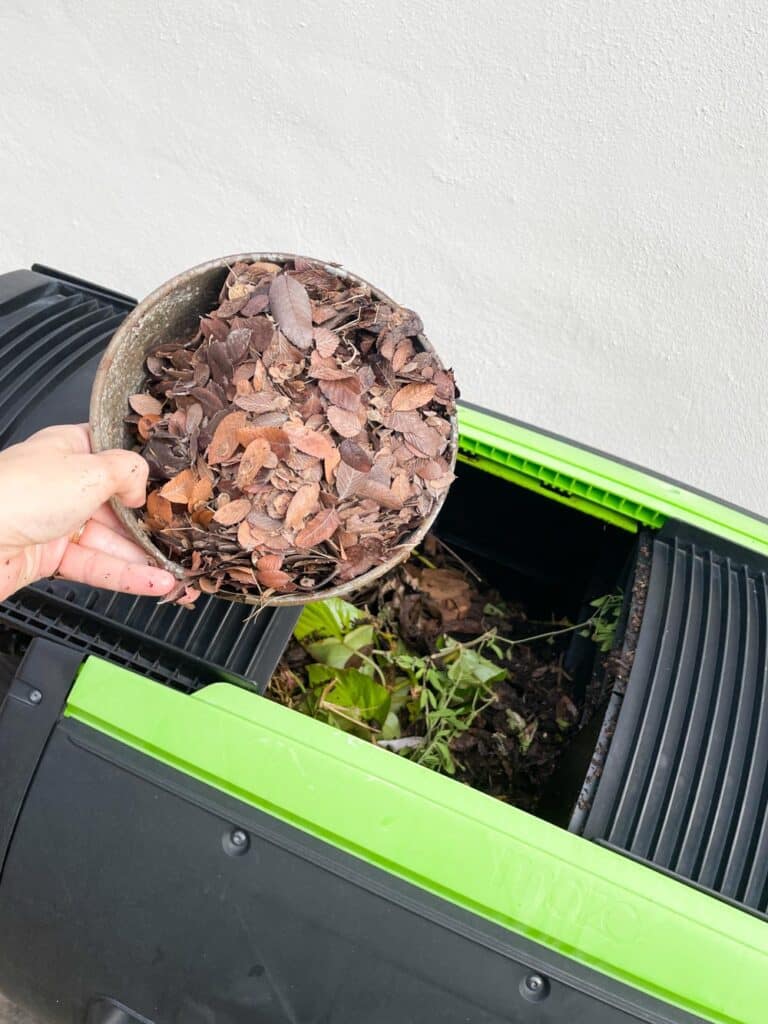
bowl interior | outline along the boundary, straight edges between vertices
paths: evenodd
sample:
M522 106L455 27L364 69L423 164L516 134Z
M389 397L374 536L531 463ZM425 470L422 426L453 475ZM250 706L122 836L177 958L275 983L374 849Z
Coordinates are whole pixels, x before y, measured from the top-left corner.
M91 405L91 424L98 437L100 448L131 448L133 440L125 420L128 409L128 397L142 390L147 378L145 361L148 351L158 343L189 337L198 329L199 317L213 308L228 273L228 266L222 265L182 275L165 285L136 308L119 329L104 356L97 373L98 403Z

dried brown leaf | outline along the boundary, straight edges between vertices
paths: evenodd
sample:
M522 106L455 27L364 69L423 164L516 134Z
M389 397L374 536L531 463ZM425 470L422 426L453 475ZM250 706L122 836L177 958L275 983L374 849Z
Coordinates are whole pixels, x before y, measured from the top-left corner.
M252 569L248 568L234 567L227 567L227 576L232 580L239 584L249 587L254 587L258 584L255 574Z
M417 476L426 481L438 479L448 472L448 467L444 460L434 459L418 459L414 465L414 471Z
M229 414L223 418L216 428L210 445L207 452L207 461L210 466L230 459L238 447L237 435L239 430L247 424L247 414L241 410Z
M414 348L410 338L403 338L397 345L392 356L392 368L397 374L403 367L414 354Z
M262 436L257 436L246 447L239 464L236 480L237 486L241 489L252 483L272 452L269 442Z
M333 330L320 326L314 329L314 337L317 350L322 357L329 357L333 355L337 348L339 343L339 337Z
M179 504L188 504L192 491L197 481L197 477L193 470L189 469L185 469L176 475L163 486L159 493L162 497L171 502Z
M283 429L290 443L301 451L321 459L331 457L335 446L328 436L307 428L295 426L289 424Z
M206 477L197 480L190 491L190 495L188 499L188 511L192 512L209 501L213 495L213 485L211 479Z
M145 441L151 436L153 426L161 420L160 414L149 414L140 417L137 424L137 431L141 439Z
M216 594L221 588L223 584L223 579L220 577L214 578L203 576L199 576L196 582L201 592L208 594Z
M309 376L321 381L342 380L348 378L350 374L348 369L341 368L330 360L326 362L320 359L315 359L316 352L312 353L313 358L307 371Z
M383 507L393 509L399 509L403 507L403 501L391 489L388 485L380 482L368 476L363 478L356 486L356 492L361 496L369 498Z
M304 529L299 532L295 539L296 546L302 548L313 548L331 538L341 523L336 509L325 509L312 518Z
M195 401L186 409L186 432L190 434L198 430L202 423L204 414L201 405Z
M231 526L242 522L251 511L251 502L247 499L243 498L231 501L223 505L215 512L213 517L214 521L223 526Z
M279 554L266 554L259 557L255 563L257 570L262 571L280 570L283 563L283 556Z
M191 513L190 517L192 522L205 528L207 528L213 519L213 510L206 506L202 506Z
M237 299L251 294L253 290L253 286L242 283L238 283L227 288L227 295L229 299Z
M401 508L412 495L413 489L408 477L405 473L401 473L394 477L391 487L391 492L395 500L399 502Z
M267 441L276 457L281 460L286 459L290 453L290 440L288 435L283 428L274 426L259 426L253 429L258 431L255 437L260 437Z
M322 303L312 302L312 319L315 324L321 324L325 323L337 315L337 309L332 305L323 305Z
M353 375L337 380L320 380L319 388L331 404L348 411L355 411L360 409L362 388L359 378Z
M257 537L251 527L247 520L242 520L238 526L237 536L237 540L240 547L247 551L253 550L257 545Z
M265 311L269 304L268 295L265 293L253 295L241 310L242 317L253 317Z
M263 316L256 316L244 321L248 326L251 332L251 337L250 348L255 353L262 353L268 348L272 341L275 333L275 329L273 324L270 320Z
M216 310L212 313L212 317L223 319L230 319L242 309L248 300L248 296L242 296L235 299L225 299Z
M234 400L234 404L239 408L255 414L261 414L269 412L288 409L291 403L288 398L274 391L262 391L251 394L238 394Z
M206 416L211 417L217 412L225 409L225 404L222 398L211 386L201 387L193 388L190 392L190 396L194 398L201 406Z
M258 582L264 587L268 589L284 592L295 589L292 577L283 571L278 569L266 569L258 571L257 576Z
M403 437L406 443L413 449L415 453L429 457L436 457L441 453L444 447L444 440L438 432L424 423L417 430L404 432Z
M152 528L155 529L165 526L170 526L173 520L173 512L171 504L167 498L163 497L160 491L155 490L150 492L147 496L146 502L147 516L152 522Z
M415 410L429 403L436 394L436 385L429 383L412 382L406 385L397 392L392 400L392 410L397 411L408 411Z
M357 443L350 439L345 439L339 446L340 456L343 461L354 469L364 473L368 472L373 464L371 456Z
M271 275L279 273L282 268L278 264L267 261L254 261L248 265L245 276L252 280L256 280L265 274Z
M320 490L318 483L310 483L301 486L295 493L288 504L285 514L285 526L289 529L296 529L301 525L305 518L316 510L319 498Z
M324 459L324 476L327 483L331 485L338 467L341 461L341 457L337 448L334 448L332 453Z
M353 579L374 566L380 564L383 560L382 555L372 551L360 544L348 547L346 551L347 560L341 563L338 579L343 582Z
M282 273L274 278L269 290L270 309L283 334L300 349L308 349L313 338L312 313L309 296L305 287L289 275Z
M161 416L162 412L162 403L156 398L147 394L136 394L129 397L128 401L132 410L140 416L145 417L151 415Z
M336 488L339 498L345 499L353 495L359 482L365 478L365 473L355 469L345 462L341 462L336 471Z
M328 421L336 432L345 438L351 438L359 434L367 419L365 411L353 412L331 405L327 411Z

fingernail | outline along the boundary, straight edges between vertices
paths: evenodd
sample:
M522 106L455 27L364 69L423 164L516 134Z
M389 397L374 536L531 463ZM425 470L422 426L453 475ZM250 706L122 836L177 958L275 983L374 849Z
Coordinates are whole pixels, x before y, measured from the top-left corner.
M175 577L167 571L161 569L157 569L152 572L152 577L153 581L156 581L158 588L164 591L168 591L175 585L176 581Z

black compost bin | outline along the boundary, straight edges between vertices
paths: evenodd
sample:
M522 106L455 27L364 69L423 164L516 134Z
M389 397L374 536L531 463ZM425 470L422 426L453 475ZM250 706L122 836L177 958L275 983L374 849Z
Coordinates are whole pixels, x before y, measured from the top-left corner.
M209 599L194 613L48 580L3 603L0 616L11 637L2 663L10 684L0 711L0 990L45 1022L214 1022L473 1022L762 1022L768 993L768 690L766 686L768 524L671 482L533 429L464 405L461 411L461 466L438 527L442 536L533 607L574 618L598 594L621 588L623 646L607 676L591 645L573 641L567 667L580 687L604 686L604 712L572 745L535 817L259 696L291 634L295 612L266 613L249 624L246 610ZM0 277L0 440L4 446L53 421L85 419L90 383L101 351L132 300L38 267Z

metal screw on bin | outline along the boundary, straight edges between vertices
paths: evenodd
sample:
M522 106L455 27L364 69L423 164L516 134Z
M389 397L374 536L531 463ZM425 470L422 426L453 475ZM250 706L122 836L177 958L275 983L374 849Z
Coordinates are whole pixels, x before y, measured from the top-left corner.
M42 700L43 694L39 689L32 689L29 694L29 702L35 705L39 704Z
M549 995L550 987L549 982L543 975L536 973L531 973L522 980L519 987L522 996L528 1000L535 1002L545 999Z
M247 832L239 828L234 828L224 833L221 842L225 853L230 856L238 856L247 852L250 845L250 840Z

